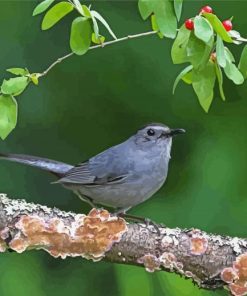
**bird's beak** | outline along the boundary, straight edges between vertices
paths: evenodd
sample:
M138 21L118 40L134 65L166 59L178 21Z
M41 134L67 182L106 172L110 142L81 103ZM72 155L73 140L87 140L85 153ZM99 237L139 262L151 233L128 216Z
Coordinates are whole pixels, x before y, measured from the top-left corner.
M183 129L178 128L176 129L170 129L170 131L166 134L171 137L172 137L176 135L185 133L186 131Z

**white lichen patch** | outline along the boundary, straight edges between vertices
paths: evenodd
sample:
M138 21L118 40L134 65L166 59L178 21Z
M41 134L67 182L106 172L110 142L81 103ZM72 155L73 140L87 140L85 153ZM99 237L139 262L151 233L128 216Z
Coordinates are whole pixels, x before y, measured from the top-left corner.
M5 194L0 197L0 201L4 207L5 216L8 217L6 218L11 217L19 215L35 213L40 213L38 214L50 217L52 215L57 216L61 216L64 218L73 218L74 214L70 212L65 212L55 208L52 209L42 205L30 203L28 203L24 200L16 199L12 199L8 198L6 194Z
M229 243L230 245L233 249L236 254L236 255L240 255L242 252L241 245L240 247L240 242L239 238L235 237L231 239ZM247 247L247 244L245 243L244 247Z
M193 278L194 276L194 274L190 271L185 271L184 274L185 277L189 278Z
M161 263L161 265L165 267L165 268L170 270L171 272L174 268L176 263L177 263L177 259L175 255L172 253L168 252L164 252L159 258L159 260Z
M173 238L167 235L166 235L162 238L161 242L161 246L164 248L166 248L172 245L173 243Z

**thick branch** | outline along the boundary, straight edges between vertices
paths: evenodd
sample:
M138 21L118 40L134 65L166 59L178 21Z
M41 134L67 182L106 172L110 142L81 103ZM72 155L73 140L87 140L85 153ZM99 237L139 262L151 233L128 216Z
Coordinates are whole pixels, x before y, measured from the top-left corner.
M103 43L99 45L92 46L88 49L91 50L99 48L103 48L106 46L114 44L120 42L145 36L157 34L157 31L148 31L150 32L146 32L133 35L130 35L120 38L106 42ZM51 69L64 60L74 55L74 53L72 52L60 58L59 58L50 65L46 70L39 74L39 77L45 76Z
M215 289L227 284L233 295L245 295L247 291L246 285L247 281L247 240L209 234L196 229L172 229L159 225L159 234L153 225L147 226L139 223L129 224L123 219L112 216L105 210L98 210L94 209L87 215L61 211L55 208L52 209L41 205L28 203L23 200L10 199L3 193L0 197L0 251L5 252L8 248L20 253L29 249L42 249L55 257L78 256L96 261L104 259L112 262L143 266L150 272L157 270L164 270L178 273L193 280L198 286L208 289Z

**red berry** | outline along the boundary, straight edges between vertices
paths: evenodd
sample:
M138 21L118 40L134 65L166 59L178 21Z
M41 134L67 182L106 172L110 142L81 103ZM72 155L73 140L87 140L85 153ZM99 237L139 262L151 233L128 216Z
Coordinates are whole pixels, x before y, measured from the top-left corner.
M209 6L205 6L201 8L200 13L213 13L213 9Z
M187 19L185 22L185 27L189 30L193 30L194 28L194 23L192 19Z
M233 27L231 20L226 20L222 22L223 25L226 31L231 31Z

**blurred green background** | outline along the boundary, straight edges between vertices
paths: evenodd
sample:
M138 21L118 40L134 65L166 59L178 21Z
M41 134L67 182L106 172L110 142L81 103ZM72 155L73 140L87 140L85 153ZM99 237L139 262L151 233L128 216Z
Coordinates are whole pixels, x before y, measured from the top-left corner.
M133 209L131 213L148 217L171 227L195 227L211 232L246 237L246 217L247 199L246 195L247 105L247 86L234 87L229 81L225 85L227 102L223 103L217 94L209 114L203 112L191 88L183 84L179 85L176 94L172 97L172 83L183 66L174 66L170 58L171 40L161 40L156 36L149 36L89 52L86 56L71 58L54 68L40 83L38 87L33 85L19 97L19 119L17 127L6 140L0 142L0 150L6 152L33 154L72 163L83 161L106 148L122 141L145 123L156 121L165 123L173 127L186 128L186 136L175 138L168 179L165 185L152 199ZM115 265L103 262L95 263L78 258L56 259L41 251L34 251L23 254L8 253L0 255L0 296L88 295L151 296L162 295L177 296L194 295L198 296L227 295L225 291L208 292L200 290L189 281L166 273L148 274L143 268ZM8 76L4 69L12 67L27 67L33 72L41 72L55 59L69 52L68 40L71 20L75 15L71 14L49 31L41 32L40 27L41 17L30 17L37 1L4 1L0 0L0 31L1 79ZM78 212L86 212L90 209L71 193L56 185L49 185L54 177L40 171L11 163L0 162L0 191L14 197ZM150 22L143 22L138 13L136 1L93 1L93 8L103 14L118 37L150 30ZM223 20L234 15L234 27L247 37L246 1L185 1L182 19L195 15L201 6L210 4ZM235 53L239 56L240 48L233 45Z

